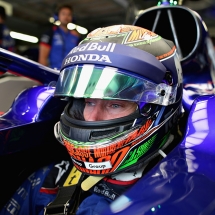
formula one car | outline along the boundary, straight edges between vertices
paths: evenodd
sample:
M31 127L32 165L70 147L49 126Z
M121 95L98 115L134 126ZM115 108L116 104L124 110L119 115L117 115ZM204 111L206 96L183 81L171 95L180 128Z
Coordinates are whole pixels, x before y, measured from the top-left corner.
M163 37L174 41L178 49L184 74L184 83L183 106L186 117L183 138L168 154L162 154L164 158L157 163L131 188L113 202L104 214L183 214L215 214L215 208L214 204L215 198L215 173L214 169L215 161L215 149L214 145L215 133L215 117L213 113L215 104L214 89L215 56L212 42L202 19L197 13L185 7L180 6L151 7L135 20L134 25L140 26L156 32ZM59 71L48 68L25 58L2 49L0 49L0 69L1 73L9 72L38 81L40 85L29 88L23 91L17 96L9 109L0 116L0 162L2 193L0 200L0 208L4 205L23 181L34 171L50 162L68 155L66 149L58 143L54 136L53 128L64 109L66 102L53 97L56 82L59 75Z

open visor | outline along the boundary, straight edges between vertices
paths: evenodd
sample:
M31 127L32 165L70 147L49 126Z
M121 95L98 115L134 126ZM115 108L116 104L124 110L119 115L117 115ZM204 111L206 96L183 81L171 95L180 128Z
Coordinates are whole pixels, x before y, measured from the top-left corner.
M121 70L116 68L104 66L105 67L89 64L79 65L68 67L62 70L59 77L56 87L55 92L55 96L67 97L86 98L112 99L133 101L138 103L140 102L153 103L163 105L168 105L174 103L176 98L176 91L177 86L170 86L164 83L156 84L149 81L143 78L137 76L125 70ZM152 71L146 71L149 72L154 72Z

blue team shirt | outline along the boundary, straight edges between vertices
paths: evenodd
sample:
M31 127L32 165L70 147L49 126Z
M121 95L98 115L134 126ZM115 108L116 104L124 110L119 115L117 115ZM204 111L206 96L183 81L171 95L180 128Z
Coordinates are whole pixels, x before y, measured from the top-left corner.
M61 29L60 27L56 27L54 26L52 30L47 32L46 33L42 35L40 43L42 45L46 45L50 47L49 61L49 65L51 68L55 68L59 70L63 61L63 60L68 53L76 46L77 46L80 40L80 38L77 33L73 32L75 31L70 31L66 32Z

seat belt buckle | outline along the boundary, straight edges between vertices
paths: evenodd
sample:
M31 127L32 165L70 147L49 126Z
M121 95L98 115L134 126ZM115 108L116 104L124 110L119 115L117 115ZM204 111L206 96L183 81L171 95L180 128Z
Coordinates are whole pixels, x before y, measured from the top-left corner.
M55 204L54 205L50 203L53 203L51 202L45 207L44 211L44 215L68 215L70 205L69 201L71 200L68 200L64 205L60 204L59 205Z

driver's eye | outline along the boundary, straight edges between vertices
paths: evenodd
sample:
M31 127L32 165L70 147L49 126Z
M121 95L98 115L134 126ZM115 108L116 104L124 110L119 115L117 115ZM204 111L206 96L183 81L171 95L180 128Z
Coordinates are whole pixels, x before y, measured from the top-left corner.
M119 108L121 106L118 104L112 104L111 106L114 108Z
M85 105L88 106L92 106L96 104L94 103L89 101L85 101Z

